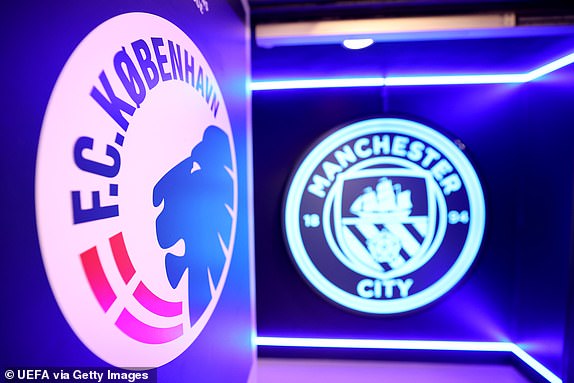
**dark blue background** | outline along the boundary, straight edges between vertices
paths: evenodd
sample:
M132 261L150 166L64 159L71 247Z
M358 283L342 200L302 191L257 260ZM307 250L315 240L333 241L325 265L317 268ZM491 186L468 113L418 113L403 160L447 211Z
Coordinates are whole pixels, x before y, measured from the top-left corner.
M513 341L560 376L565 373L563 358L570 260L572 249L572 207L574 164L574 67L570 66L532 83L516 85L474 85L256 91L253 96L257 307L258 334L262 336L289 336L482 341ZM289 177L301 156L318 137L334 127L354 121L386 115L412 118L462 140L483 184L487 210L487 225L482 247L475 263L467 275L450 293L429 306L412 313L387 317L363 315L344 310L324 300L307 285L290 260L281 229L281 204ZM341 75L370 76L410 74L522 73L574 51L574 34L505 39L415 42L378 44L363 51L346 51L337 46L284 47L253 50L253 75L255 79L330 77Z
M234 257L224 291L211 320L201 335L185 353L158 371L158 382L194 381L209 382L244 382L248 375L252 356L251 331L252 324L248 275L247 147L246 68L248 61L245 39L245 16L239 1L209 1L210 11L202 16L193 1L173 0L169 1L135 0L109 1L3 1L0 6L0 34L3 38L0 66L3 75L1 96L0 131L1 200L0 269L2 314L0 318L0 363L1 367L100 366L106 365L85 347L72 331L59 310L46 277L37 238L34 205L34 183L36 152L43 116L53 87L63 66L80 41L94 28L109 18L128 12L144 12L156 14L174 23L189 36L203 53L213 70L224 95L235 136L239 176L239 216Z

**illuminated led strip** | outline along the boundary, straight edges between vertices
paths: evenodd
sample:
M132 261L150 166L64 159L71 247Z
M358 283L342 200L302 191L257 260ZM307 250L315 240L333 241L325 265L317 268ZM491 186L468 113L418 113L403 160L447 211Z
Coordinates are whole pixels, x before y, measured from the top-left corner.
M266 90L299 89L322 88L361 87L394 86L450 85L481 84L518 84L532 81L571 64L574 62L574 52L561 58L526 73L518 74L486 74L464 75L418 76L378 77L361 77L325 78L286 80L256 81L251 82L251 90L255 91Z
M257 346L291 347L306 348L333 348L366 349L409 350L452 351L500 352L513 354L550 383L562 383L562 380L543 365L515 344L510 342L479 342L457 341L435 341L401 340L359 339L308 338L278 337L270 337L259 336L254 340Z
M385 78L379 77L367 77L365 78L338 78L316 79L287 80L269 81L255 81L251 83L251 90L269 90L292 89L325 88L352 87L362 87L385 86Z

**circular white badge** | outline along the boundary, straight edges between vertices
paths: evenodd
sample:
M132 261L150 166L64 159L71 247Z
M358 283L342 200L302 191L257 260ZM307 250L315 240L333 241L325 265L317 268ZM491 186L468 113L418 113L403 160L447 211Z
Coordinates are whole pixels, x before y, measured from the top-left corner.
M187 349L202 331L213 313L226 281L234 246L237 210L237 167L232 130L223 97L214 74L202 52L186 34L167 20L151 14L131 13L114 17L95 28L76 48L63 69L52 92L42 127L36 166L36 203L37 225L44 264L55 297L67 321L84 344L107 363L122 367L156 367L171 361Z
M337 130L323 138L312 147L299 164L289 186L284 208L284 232L292 258L306 280L321 294L337 304L358 311L376 314L394 314L413 310L431 303L449 291L466 273L474 261L482 240L485 223L485 207L482 189L476 173L466 156L455 143L440 133L420 123L397 118L380 118L355 123Z

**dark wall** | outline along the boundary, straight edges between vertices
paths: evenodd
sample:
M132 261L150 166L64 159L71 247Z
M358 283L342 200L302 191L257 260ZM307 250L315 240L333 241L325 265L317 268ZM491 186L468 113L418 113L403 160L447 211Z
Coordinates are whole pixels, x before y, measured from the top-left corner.
M569 277L568 300L568 310L566 320L566 333L564 339L565 350L564 355L564 365L566 366L565 377L565 382L568 383L574 382L574 278L571 277L574 270L574 251L571 256L569 271L570 279Z
M258 91L253 96L257 303L258 333L262 336L294 336L487 341L514 341L560 376L563 371L562 358L565 325L569 259L571 250L573 177L574 173L573 129L573 68L567 68L535 83L516 85L477 85ZM358 120L387 115L412 118L461 139L480 177L486 198L487 222L483 244L475 263L464 279L448 294L434 303L415 312L387 317L368 316L340 309L313 292L300 275L291 261L282 235L281 208L289 177L300 157L318 137L334 127Z

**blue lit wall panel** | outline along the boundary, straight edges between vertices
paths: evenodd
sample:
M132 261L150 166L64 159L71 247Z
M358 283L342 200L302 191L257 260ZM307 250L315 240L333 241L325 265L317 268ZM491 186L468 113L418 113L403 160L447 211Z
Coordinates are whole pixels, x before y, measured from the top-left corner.
M249 136L246 81L249 58L247 54L246 14L241 1L209 1L209 11L202 13L194 1L150 2L86 2L60 1L54 2L26 1L2 3L0 27L4 36L8 36L1 66L3 71L10 74L5 80L6 90L2 97L3 110L0 122L3 137L0 146L2 188L1 197L5 204L2 215L1 254L2 304L5 309L2 316L0 357L3 369L10 367L103 367L110 366L86 347L71 328L54 297L44 266L38 237L35 195L38 141L49 100L59 76L70 56L88 34L108 19L128 13L140 12L161 18L185 35L196 45L212 69L225 100L235 143L237 167L237 220L233 260L229 266L225 288L209 321L191 347L158 369L158 382L171 382L187 380L245 382L249 376L254 355L252 342L253 322L250 286L248 176L248 144ZM158 127L166 130L171 121L167 115L166 124ZM102 55L95 51L92 60L98 61ZM114 38L109 38L109 46L115 43ZM56 183L61 175L53 174ZM226 369L219 368L224 362Z
M512 341L560 376L565 373L562 362L564 346L569 259L571 250L573 170L571 107L573 68L567 67L533 83L510 85L421 86L259 91L254 92L254 149L258 332L260 336L288 336L340 338L492 341ZM290 174L299 158L320 135L339 125L376 116L396 116L415 119L462 140L482 182L486 200L487 218L485 237L476 262L460 284L438 301L415 312L382 318L346 311L324 300L309 287L291 262L281 232L281 202ZM390 44L363 52L340 52L338 47L318 47L324 54L317 59L315 48L294 47L255 51L254 78L263 80L326 77L341 75L367 76L407 74L487 73L523 73L572 51L571 36L558 38L475 41ZM289 52L289 65L282 64L278 57ZM477 66L459 66L473 62L477 58ZM554 51L546 58L541 51ZM421 46L435 49L420 51Z

